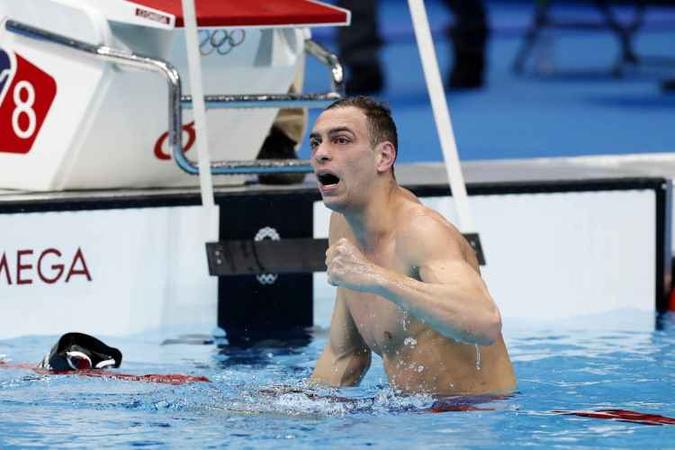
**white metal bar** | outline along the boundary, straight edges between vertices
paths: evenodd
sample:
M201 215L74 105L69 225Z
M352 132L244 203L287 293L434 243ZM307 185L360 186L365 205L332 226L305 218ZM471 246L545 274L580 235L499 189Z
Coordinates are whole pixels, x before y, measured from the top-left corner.
M182 6L184 18L184 28L190 78L190 88L193 99L193 114L195 122L196 136L196 144L198 152L198 161L202 206L211 207L215 206L211 169L211 160L208 145L208 135L203 87L203 80L200 61L196 14L194 0L182 0Z
M443 153L444 161L452 194L457 210L459 221L459 227L462 232L476 232L470 212L466 188L462 172L448 106L442 82L425 6L423 0L408 0L409 7L428 91L431 102L438 135Z

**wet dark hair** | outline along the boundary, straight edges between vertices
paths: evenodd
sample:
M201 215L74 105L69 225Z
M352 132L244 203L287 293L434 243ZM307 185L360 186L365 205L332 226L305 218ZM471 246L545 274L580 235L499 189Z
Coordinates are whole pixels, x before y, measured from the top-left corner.
M381 142L388 141L392 143L396 152L396 157L398 154L398 138L396 125L392 117L390 109L386 105L366 96L355 96L342 98L334 102L326 108L326 110L347 107L354 107L360 109L365 114L368 119L368 123L371 145L375 146Z

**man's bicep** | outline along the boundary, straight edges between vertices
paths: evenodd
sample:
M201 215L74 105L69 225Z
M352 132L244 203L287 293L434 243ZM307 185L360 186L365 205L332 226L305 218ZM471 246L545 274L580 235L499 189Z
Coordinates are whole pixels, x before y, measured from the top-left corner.
M484 304L494 308L494 303L485 283L480 274L477 263L468 260L462 253L462 243L457 241L444 245L439 245L429 251L425 258L418 263L418 275L421 282L439 285L445 285L449 295L457 299L472 299L471 303Z
M450 291L460 295L454 298L481 299L488 303L494 303L480 274L477 264L473 264L459 251L461 243L452 243L445 246L437 246L418 262L418 277L421 282L439 285L445 285Z

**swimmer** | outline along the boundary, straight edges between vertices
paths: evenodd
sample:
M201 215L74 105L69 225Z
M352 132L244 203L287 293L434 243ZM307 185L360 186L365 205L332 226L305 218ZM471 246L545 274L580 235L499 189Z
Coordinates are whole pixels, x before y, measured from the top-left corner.
M515 377L501 331L501 316L481 277L475 253L459 231L438 213L426 207L409 191L398 185L393 171L398 149L396 126L387 108L366 97L352 97L336 101L318 117L310 136L313 168L324 204L332 211L329 229L329 248L326 254L328 282L338 288L328 343L316 365L310 382L334 386L349 386L358 384L370 366L372 351L381 356L390 384L401 393L427 393L439 395L509 394L515 387Z

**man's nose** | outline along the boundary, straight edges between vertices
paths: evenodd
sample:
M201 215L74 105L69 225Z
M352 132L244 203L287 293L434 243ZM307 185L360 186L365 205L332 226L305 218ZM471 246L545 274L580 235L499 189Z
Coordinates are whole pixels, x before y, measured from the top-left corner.
M322 143L315 147L314 155L314 159L318 161L326 161L331 159L331 156L329 151L328 146L323 143Z

